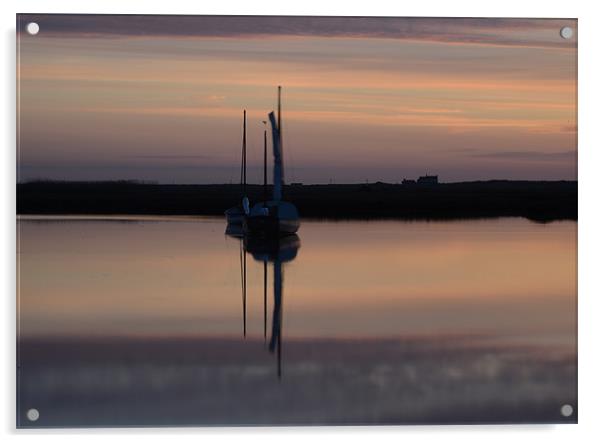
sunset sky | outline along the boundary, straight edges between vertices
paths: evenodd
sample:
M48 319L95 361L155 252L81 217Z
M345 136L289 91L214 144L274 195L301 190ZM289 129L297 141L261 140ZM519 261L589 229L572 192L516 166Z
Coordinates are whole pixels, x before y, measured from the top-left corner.
M282 84L285 180L310 183L382 181L395 182L427 173L439 175L442 181L497 179L577 179L576 98L577 20L273 17L20 15L18 19L19 181L43 178L74 180L136 179L172 183L227 183L239 180L242 110L248 110L249 181L261 182L263 121L276 106L276 87ZM31 20L40 24L40 34L31 37L23 31ZM571 40L561 39L559 31L562 26L571 26L576 32Z

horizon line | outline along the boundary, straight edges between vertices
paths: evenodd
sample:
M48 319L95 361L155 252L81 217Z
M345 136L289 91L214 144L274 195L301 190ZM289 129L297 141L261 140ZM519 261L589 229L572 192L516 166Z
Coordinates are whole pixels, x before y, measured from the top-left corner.
M150 180L127 179L99 180L83 180L39 179L31 179L23 181L17 181L16 185L35 184L120 184L145 185L163 185L167 186L171 185L186 186L242 186L241 183L228 182L198 183L161 182ZM438 184L484 183L485 182L531 182L536 183L549 182L573 182L577 183L579 179L514 179L492 178L490 179L451 181L439 181ZM291 186L334 185L338 186L345 185L403 185L402 181L395 182L377 181L347 182L308 182L297 181L283 184L285 186ZM264 186L264 183L247 183L246 186ZM273 186L273 183L268 183L267 186ZM417 179L407 179L415 181ZM425 176L434 176L426 174Z

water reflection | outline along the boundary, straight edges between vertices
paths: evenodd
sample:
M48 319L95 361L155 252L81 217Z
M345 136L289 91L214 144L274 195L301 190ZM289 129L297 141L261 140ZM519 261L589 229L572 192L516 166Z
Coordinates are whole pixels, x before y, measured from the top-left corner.
M246 337L247 268L246 253L250 254L255 260L263 264L263 301L264 323L264 343L267 339L267 321L268 263L272 263L273 285L273 305L271 335L268 347L269 351L277 355L277 377L282 378L282 351L283 305L284 263L293 261L296 257L301 244L299 235L275 236L267 237L244 235L242 227L229 224L226 229L226 235L238 239L240 243L241 282L243 306L243 336Z
M196 425L345 424L567 422L576 421L576 222L538 225L519 219L430 223L426 222L305 222L302 233L303 251L296 236L274 244L224 235L223 219L169 218L122 225L110 219L39 223L19 219L19 298L18 395L19 426ZM21 419L29 408L40 409L40 419L34 424ZM575 414L568 418L560 416L560 404L574 404Z

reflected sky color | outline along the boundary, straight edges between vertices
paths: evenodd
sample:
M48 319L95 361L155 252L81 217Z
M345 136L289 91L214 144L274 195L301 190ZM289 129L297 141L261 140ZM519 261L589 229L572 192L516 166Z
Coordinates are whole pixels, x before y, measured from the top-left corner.
M222 218L164 217L53 217L29 216L18 218L18 309L17 418L19 427L88 426L382 424L491 423L572 423L577 421L576 360L576 222L534 223L520 218L445 222L356 221L328 222L304 220L299 233L300 247L295 258L283 264L282 329L275 328L278 317L273 287L275 262L268 263L266 333L264 339L263 262L255 260L265 246L248 241L247 268L246 337L243 332L243 301L241 287L240 239L226 236ZM39 422L28 422L25 415L32 406L41 410ZM272 354L268 346L277 329L282 344ZM561 417L560 406L571 403L576 411L571 417Z
M561 40L558 29L567 25L577 29L575 20L417 19L249 17L21 16L19 27L34 19L42 30L36 37L19 32L19 179L140 179L171 183L220 183L238 180L242 108L248 109L250 180L261 181L263 119L275 106L275 86L283 84L286 168L288 181L329 182L396 181L428 172L438 173L443 181L483 179L576 179L576 39Z
M576 339L576 222L538 224L517 218L481 221L441 222L304 222L301 233L301 247L295 261L284 264L284 332L286 338L363 338L476 334L518 342L541 343L573 347ZM224 236L222 219L149 218L106 221L85 218L65 219L19 218L19 279L20 335L25 337L48 336L184 336L235 337L242 335L242 306L240 282L239 240ZM248 257L247 336L260 337L263 333L263 264ZM270 267L268 281L273 281Z

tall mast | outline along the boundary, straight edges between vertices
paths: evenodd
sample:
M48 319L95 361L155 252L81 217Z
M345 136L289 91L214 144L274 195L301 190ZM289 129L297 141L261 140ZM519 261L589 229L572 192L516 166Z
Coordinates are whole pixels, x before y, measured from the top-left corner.
M243 194L246 195L246 187L247 183L246 176L246 110L244 110L243 113Z

